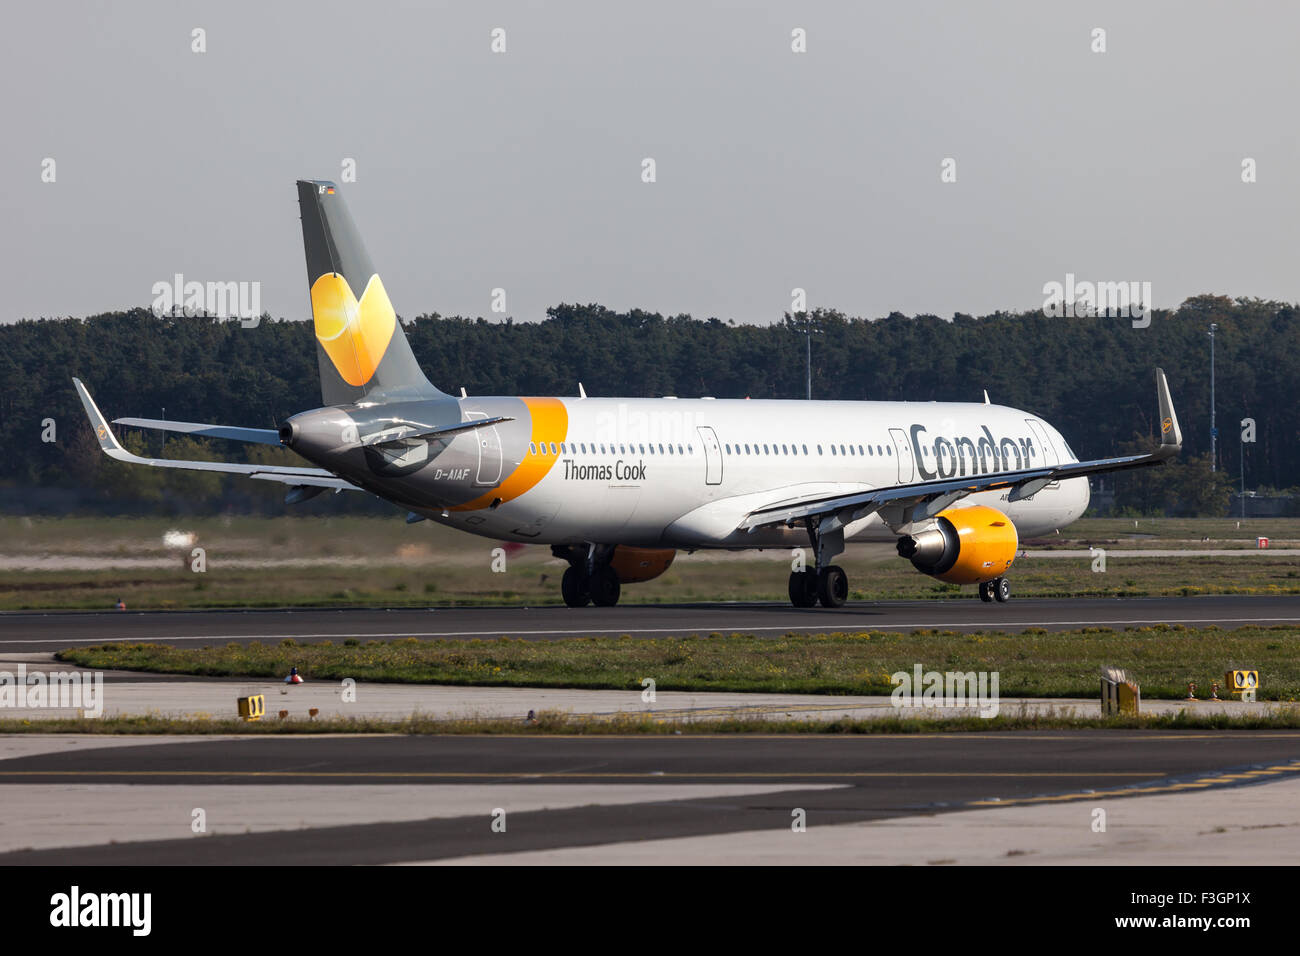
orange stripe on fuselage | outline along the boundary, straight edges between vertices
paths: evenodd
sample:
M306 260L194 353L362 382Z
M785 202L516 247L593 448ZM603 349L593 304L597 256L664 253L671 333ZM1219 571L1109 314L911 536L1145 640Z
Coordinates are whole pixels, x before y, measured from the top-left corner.
M452 507L451 511L477 510L488 507L494 500L500 499L502 503L509 502L530 490L546 476L558 460L558 454L550 454L549 443L558 445L567 439L567 411L562 401L556 398L521 398L528 410L531 424L530 442L537 447L547 443L547 455L542 455L528 450L519 466L502 482L492 490L466 503Z

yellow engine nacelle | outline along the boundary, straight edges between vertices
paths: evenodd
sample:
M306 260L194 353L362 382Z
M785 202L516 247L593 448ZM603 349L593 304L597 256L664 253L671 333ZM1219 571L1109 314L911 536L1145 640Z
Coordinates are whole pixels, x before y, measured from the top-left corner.
M963 584L984 583L1002 575L1012 566L1018 547L1018 534L1012 521L1002 512L988 506L970 506L946 510L937 515L935 527L910 536L901 537L898 542L898 554L909 559L917 570L948 583Z
M618 545L611 556L610 566L616 573L621 583L638 583L653 579L661 575L671 566L676 554L675 549L649 549Z

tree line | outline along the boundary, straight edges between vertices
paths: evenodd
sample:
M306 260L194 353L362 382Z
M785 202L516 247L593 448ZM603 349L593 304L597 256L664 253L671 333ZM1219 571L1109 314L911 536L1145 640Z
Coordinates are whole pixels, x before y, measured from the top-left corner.
M1122 454L1146 446L1158 436L1152 368L1166 368L1183 429L1186 449L1179 465L1114 479L1118 507L1139 512L1225 513L1244 466L1247 488L1291 488L1300 464L1300 307L1278 302L1204 295L1189 299L1174 311L1154 311L1149 327L1135 328L1129 318L1049 318L1038 312L854 318L826 308L807 315L822 332L813 339L812 386L814 399L981 401L985 389L993 402L1025 409L1054 423L1080 458ZM210 317L157 316L144 308L83 318L24 320L0 326L0 481L11 489L79 489L86 508L226 508L276 510L284 489L244 481L115 466L99 453L71 384L73 374L83 379L108 417L139 416L273 428L287 416L321 404L311 323L266 317L254 327ZM453 395L463 386L471 394L576 395L581 381L589 395L800 399L805 395L805 342L790 314L767 326L562 303L538 323L422 314L403 326L430 380ZM285 460L284 450L173 437L165 440L166 456ZM1210 468L1210 323L1216 323L1217 471ZM165 453L162 435L132 433L128 445L151 454ZM1253 419L1254 443L1242 443L1242 419Z

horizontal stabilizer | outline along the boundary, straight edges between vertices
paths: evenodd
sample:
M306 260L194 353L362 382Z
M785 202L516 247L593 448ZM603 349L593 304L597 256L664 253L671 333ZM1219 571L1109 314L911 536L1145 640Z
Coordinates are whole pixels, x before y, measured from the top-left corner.
M365 490L323 469L307 467L272 466L229 462L217 462L146 458L127 451L117 440L108 423L80 379L72 379L102 451L110 457L120 461L157 467L243 475L251 478L281 482L294 486L310 486L346 490Z
M197 437L226 439L250 443L281 445L277 429L258 429L242 427L136 418L120 418L114 420L113 424L131 427L191 434Z

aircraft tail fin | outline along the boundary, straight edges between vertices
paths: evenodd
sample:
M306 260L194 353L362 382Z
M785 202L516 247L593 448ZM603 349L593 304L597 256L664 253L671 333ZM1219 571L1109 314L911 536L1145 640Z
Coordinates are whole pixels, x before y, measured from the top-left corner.
M425 398L443 395L426 378L415 358L381 280L375 270L338 189L329 181L297 181L297 185L323 401L328 405L360 401L375 391L392 398Z

